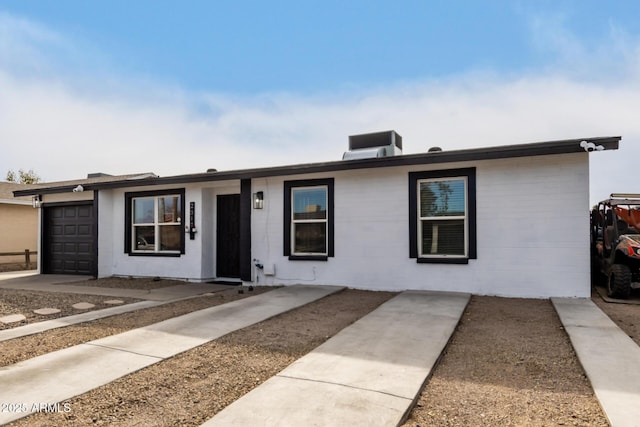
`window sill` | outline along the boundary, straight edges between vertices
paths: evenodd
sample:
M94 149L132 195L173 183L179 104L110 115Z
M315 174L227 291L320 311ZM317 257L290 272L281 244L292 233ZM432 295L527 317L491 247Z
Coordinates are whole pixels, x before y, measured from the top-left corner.
M128 253L129 256L158 257L180 257L182 253L176 252L169 253L153 252L132 252Z
M291 255L287 258L292 261L326 261L328 260L328 256L324 255Z
M417 258L417 263L434 264L469 264L469 258L451 258L445 257L439 258L434 257L430 258Z

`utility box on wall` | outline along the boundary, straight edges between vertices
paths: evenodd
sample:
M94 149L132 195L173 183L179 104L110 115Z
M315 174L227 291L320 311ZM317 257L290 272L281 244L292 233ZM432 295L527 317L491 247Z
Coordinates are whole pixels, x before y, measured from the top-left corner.
M264 267L263 271L265 276L275 276L275 272L276 268L275 264L265 264Z

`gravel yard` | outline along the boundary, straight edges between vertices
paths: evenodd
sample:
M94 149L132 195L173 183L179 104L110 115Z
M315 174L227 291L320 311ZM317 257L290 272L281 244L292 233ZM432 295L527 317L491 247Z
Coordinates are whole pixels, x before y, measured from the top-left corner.
M627 333L634 342L640 346L640 290L633 290L632 297L636 304L608 303L602 300L596 292L592 292L592 299L600 309L604 311L621 329Z
M121 277L111 277L107 278L102 278L98 280L91 279L83 281L68 283L72 285L93 287L116 288L128 288L146 290L157 289L172 286L181 285L188 286L189 282L177 280L154 278L143 278Z
M23 314L26 318L24 321L5 324L0 321L0 330L21 326L30 323L53 319L81 313L89 311L85 309L77 309L73 308L74 304L82 302L90 303L96 305L89 310L98 310L114 306L104 302L115 299L110 297L91 295L84 295L61 293L55 293L32 291L23 291L7 289L0 289L0 317L12 314ZM36 314L33 310L43 308L56 308L61 310L59 313L47 315ZM140 300L130 298L116 298L125 304L135 302Z
M62 328L55 329L42 333L0 342L0 353L2 357L0 361L0 367L75 345L115 334L142 327L191 312L255 295L273 289L261 287L255 289L253 293L238 294L235 289L166 304L156 307L131 312ZM46 293L51 297L52 303L59 303L61 298L65 298L67 294L53 293ZM78 295L73 295L78 299ZM84 296L80 296L84 301Z
M513 425L608 425L549 300L512 299L489 297L473 297L450 343L419 398L404 426ZM35 414L11 424L23 426L112 425L150 425L167 426L198 425L232 402L376 307L396 294L391 293L346 290L248 328L243 329L67 401L71 409L68 413ZM269 290L257 287L253 293L238 294L235 289L129 313L0 343L1 367L41 354L160 321L168 318ZM604 303L593 298L638 343L638 313L640 307ZM136 287L140 279L107 279L112 287ZM67 297L63 294L45 293L53 304ZM19 298L12 303L13 309L19 309L20 302L29 300ZM73 295L83 301L89 301L87 296ZM101 287L104 278L91 283ZM145 286L155 286L150 279Z
M24 262L17 263L13 262L15 263L0 263L0 272L5 272L24 271L26 266ZM29 265L30 269L37 269L37 262L33 262Z
M550 301L546 300L514 299L487 297L473 297L457 329L405 426L493 426L498 425L523 426L569 425L580 426L608 426L607 421L597 401Z
M41 413L30 416L9 425L30 426L75 426L98 425L182 426L199 425L229 404L329 338L394 295L386 292L371 292L346 290L300 308L236 332L130 375L68 401L71 409L69 413Z

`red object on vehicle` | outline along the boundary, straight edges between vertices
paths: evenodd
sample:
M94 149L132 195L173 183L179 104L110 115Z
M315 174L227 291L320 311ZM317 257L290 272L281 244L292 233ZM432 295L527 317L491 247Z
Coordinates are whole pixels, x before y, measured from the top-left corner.
M615 206L615 211L618 217L637 230L640 231L640 210L634 209L630 209L619 206Z

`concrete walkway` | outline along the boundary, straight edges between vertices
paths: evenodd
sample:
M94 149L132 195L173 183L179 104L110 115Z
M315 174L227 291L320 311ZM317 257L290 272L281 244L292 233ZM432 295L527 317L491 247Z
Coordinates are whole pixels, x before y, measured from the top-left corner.
M26 416L40 405L60 402L113 381L121 377L232 332L301 306L343 289L335 286L290 286L184 315L148 326L54 352L0 369L0 402L18 404L17 408L28 411L0 412L0 425Z
M185 299L192 298L202 294L219 292L234 288L233 286L213 284L190 284L172 286L153 290L144 290L67 285L69 282L86 280L89 276L63 275L39 275L34 271L20 272L0 273L0 289L10 289L49 292L58 292L115 297L129 297L148 300L115 307L108 308L32 323L26 325L8 329L0 330L0 342L21 337L43 332L49 330L95 320L146 308L154 307Z
M395 426L403 421L450 338L470 298L468 294L407 291L392 299L339 333L320 346L226 408L207 422L204 426L246 426L251 425L272 426Z
M579 359L590 381L596 395L612 427L640 427L640 347L630 338L589 299L576 299L552 298L552 302L569 337Z

